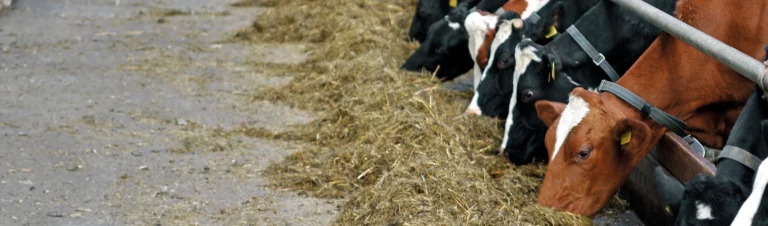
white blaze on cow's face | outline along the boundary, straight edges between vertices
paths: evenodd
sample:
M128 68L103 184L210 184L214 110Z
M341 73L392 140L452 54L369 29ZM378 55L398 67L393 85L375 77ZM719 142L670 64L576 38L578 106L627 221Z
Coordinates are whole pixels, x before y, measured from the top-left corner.
M752 225L753 219L761 203L762 197L765 191L766 186L768 183L768 161L764 161L760 164L755 180L752 192L747 199L740 208L738 213L731 225L732 226Z
M504 43L510 37L513 32L513 24L515 20L503 20L491 44L488 63L482 72L482 76L478 79L477 74L475 74L475 84L474 82L475 91L472 99L465 113L469 114L482 115L482 112L477 102L479 98L479 94L477 88L480 82L484 80L487 74L489 68L493 66L496 51L502 43ZM476 61L475 66L479 68ZM495 22L492 24L496 24Z
M715 219L712 214L712 208L708 205L699 201L696 201L695 204L697 209L696 214L696 219L701 220L711 220Z
M569 96L569 102L566 106L560 117L559 121L556 127L555 138L556 141L550 161L554 160L565 141L570 131L580 123L590 110L588 103L580 97L576 96Z
M513 110L516 104L517 100L517 86L519 82L520 75L525 72L528 67L533 61L537 62L541 62L541 58L535 53L536 49L532 46L528 46L521 49L519 44L515 48L515 67L513 75L513 89L510 101L508 114L506 119L505 124L504 136L500 148L500 152L503 152L508 142L509 138L509 131L513 123Z
M449 17L450 16L445 16L445 18L444 18L448 24L448 26L454 30L458 30L461 26L458 22L451 21Z

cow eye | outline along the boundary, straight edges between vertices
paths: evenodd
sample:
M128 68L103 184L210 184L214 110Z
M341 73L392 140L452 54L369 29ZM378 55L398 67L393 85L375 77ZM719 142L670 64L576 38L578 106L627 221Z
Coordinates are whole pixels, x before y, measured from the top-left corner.
M581 159L585 159L589 157L593 149L591 146L587 146L585 147L584 147L579 151L578 156Z
M523 98L526 102L527 101L534 97L535 96L535 92L532 90L526 90L523 94Z

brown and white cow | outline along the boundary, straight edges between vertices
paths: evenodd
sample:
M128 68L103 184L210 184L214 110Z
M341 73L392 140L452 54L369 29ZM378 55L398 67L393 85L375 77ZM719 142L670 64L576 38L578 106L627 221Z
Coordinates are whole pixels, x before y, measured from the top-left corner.
M536 108L539 116L549 128L545 140L550 160L546 175L539 191L538 204L586 216L594 216L618 190L633 169L656 144L667 129L663 127L611 93L602 93L576 88L571 92L568 104L545 101L537 101ZM686 122L690 133L705 145L721 149L741 109L752 91L754 84L727 67L671 35L663 32L617 83L645 100L654 106ZM768 0L679 0L675 14L677 18L739 50L757 59L763 59L762 45L768 40Z
M496 28L500 15L479 10L469 14L464 22L464 26L467 30L469 37L468 46L472 60L474 61L474 66L472 71L473 75L473 88L476 89L481 77L486 64L490 58L489 51L496 35ZM542 5L541 3L549 0L509 0L501 7L505 11L511 11L521 15L528 11L528 16Z

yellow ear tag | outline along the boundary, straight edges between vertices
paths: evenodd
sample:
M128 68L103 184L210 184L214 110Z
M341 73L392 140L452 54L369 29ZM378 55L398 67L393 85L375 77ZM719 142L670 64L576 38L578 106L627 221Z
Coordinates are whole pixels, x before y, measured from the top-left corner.
M632 133L629 131L622 134L621 139L621 145L625 145L629 143L630 142L632 137Z
M556 63L552 62L551 67L551 72L549 77L548 78L548 82L550 82L554 80L555 78L555 64Z
M455 6L456 8L458 3L456 2L459 0L449 0L449 4L450 6L455 8Z
M550 29L549 33L544 37L548 39L558 34L558 32L554 26L551 26Z

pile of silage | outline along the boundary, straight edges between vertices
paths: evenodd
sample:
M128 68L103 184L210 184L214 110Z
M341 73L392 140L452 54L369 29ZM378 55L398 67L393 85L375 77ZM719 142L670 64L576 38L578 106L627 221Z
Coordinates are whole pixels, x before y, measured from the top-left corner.
M512 166L495 154L501 133L497 119L460 115L472 93L448 90L427 74L405 73L397 68L418 45L405 40L415 1L407 0L385 1L349 0L303 1L263 1L253 0L238 4L250 6L267 4L274 7L264 14L250 27L234 35L235 40L257 42L293 42L312 43L311 59L298 65L261 64L257 66L275 71L288 72L296 76L287 86L264 90L256 95L255 99L277 101L299 108L322 112L322 118L294 131L275 134L259 129L246 129L246 135L306 142L302 149L280 163L270 166L267 175L280 187L306 191L316 197L348 199L335 223L343 225L358 225L362 223L376 225L452 225L456 224L489 225L570 225L591 224L588 219L535 206L536 192L545 171L545 165ZM625 208L624 204L614 199L613 208Z

